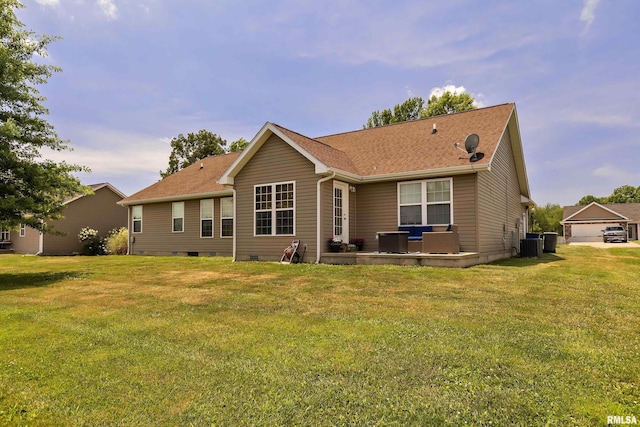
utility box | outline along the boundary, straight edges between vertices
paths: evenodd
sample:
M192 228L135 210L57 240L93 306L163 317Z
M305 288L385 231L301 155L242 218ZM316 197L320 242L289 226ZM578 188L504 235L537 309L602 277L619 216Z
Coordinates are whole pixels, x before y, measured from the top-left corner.
M545 232L544 235L544 241L543 248L544 252L550 252L555 253L556 251L558 237L558 233L554 232Z
M520 248L520 253L521 257L533 258L537 258L543 255L543 239L539 239L535 238L536 239L521 239Z

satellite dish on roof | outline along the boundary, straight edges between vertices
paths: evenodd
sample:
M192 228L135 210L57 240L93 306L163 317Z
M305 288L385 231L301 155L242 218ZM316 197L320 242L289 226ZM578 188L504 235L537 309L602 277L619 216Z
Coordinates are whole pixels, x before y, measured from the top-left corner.
M465 148L468 154L471 154L471 157L468 159L472 162L475 162L483 158L485 154L477 152L478 144L479 146L480 139L478 135L474 133L467 135L465 142Z
M460 148L459 143L454 143L454 146L468 155L470 155L469 160L472 162L476 162L484 157L484 153L477 152L478 144L479 146L480 139L478 135L474 133L467 135L465 142L465 149ZM463 157L462 159L467 157Z
M473 133L467 136L465 140L465 148L468 154L475 154L477 148L479 144L479 137L477 134Z

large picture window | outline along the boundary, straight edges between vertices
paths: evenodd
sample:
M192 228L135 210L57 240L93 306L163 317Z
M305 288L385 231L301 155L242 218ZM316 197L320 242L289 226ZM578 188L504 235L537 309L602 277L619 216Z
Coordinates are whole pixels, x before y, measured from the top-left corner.
M417 181L402 183L398 183L399 225L447 225L452 223L453 212L452 211L452 179L446 179Z
M214 203L213 199L204 199L200 201L200 210L201 232L201 238L213 238L213 217Z
M233 235L233 197L221 198L221 236L222 237L232 237Z
M294 218L295 216L295 186L294 182L272 184L254 186L255 198L255 235L295 235L295 230Z
M133 233L141 233L142 231L143 206L139 205L137 206L133 206L132 209L132 221Z
M184 202L173 202L172 205L172 232L184 232Z

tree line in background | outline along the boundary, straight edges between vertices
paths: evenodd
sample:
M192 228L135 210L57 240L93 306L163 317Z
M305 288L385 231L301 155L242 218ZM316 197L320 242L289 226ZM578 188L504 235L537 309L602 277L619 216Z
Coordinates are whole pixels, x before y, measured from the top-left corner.
M625 185L615 189L611 195L602 197L596 197L592 195L587 195L580 199L577 205L587 205L593 202L596 202L602 204L629 203L640 203L640 186L636 187L629 185Z
M477 108L473 97L467 93L454 93L446 90L441 96L433 95L428 101L426 105L422 97L412 97L400 104L396 104L392 109L386 109L373 111L363 128L371 128L391 124L451 113L471 110Z

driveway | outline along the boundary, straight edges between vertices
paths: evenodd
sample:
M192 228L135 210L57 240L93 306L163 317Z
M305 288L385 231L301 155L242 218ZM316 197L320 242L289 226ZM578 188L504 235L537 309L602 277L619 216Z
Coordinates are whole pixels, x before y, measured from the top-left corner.
M635 243L630 242L624 243L615 243L593 242L573 242L568 245L575 246L590 246L598 248L636 248L640 249L640 245Z

